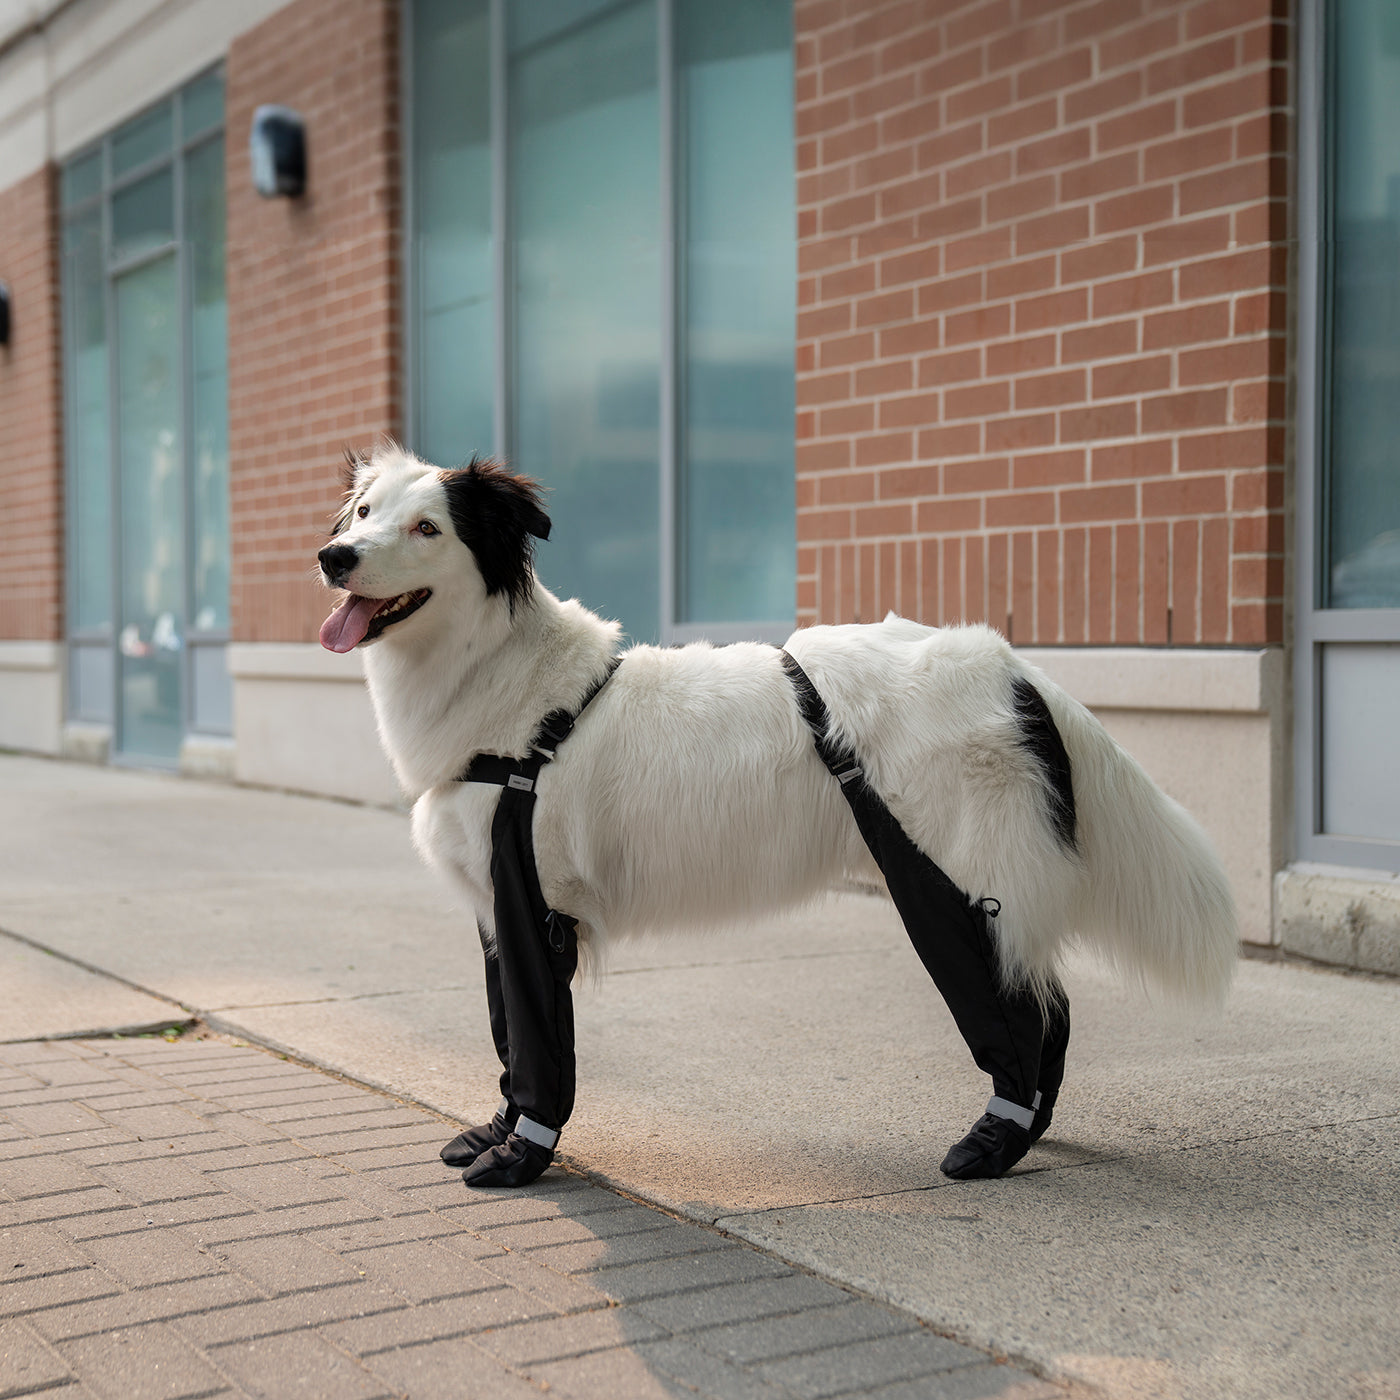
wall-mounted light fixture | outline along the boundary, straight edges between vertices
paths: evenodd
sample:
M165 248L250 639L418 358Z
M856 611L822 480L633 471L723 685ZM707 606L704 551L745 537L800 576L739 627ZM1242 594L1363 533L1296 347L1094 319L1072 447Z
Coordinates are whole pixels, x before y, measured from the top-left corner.
M10 338L10 291L7 283L0 280L0 346L8 345Z
M265 197L298 197L304 192L306 180L305 131L303 118L293 110L279 105L260 105L254 112L250 136L250 152L254 187Z

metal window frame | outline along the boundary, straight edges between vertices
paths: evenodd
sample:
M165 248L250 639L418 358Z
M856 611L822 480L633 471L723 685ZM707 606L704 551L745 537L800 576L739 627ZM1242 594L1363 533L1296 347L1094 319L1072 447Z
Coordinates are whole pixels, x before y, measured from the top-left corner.
M185 163L190 153L225 137L226 121L185 133L183 93L190 86L224 70L222 62L208 66L70 156L65 165L100 152L101 182L99 192L59 209L62 225L97 208L100 212L100 255L107 356L108 476L112 518L109 523L111 622L100 627L66 628L68 648L101 645L111 654L110 724L113 736L108 761L116 766L177 768L180 760L122 753L119 744L124 718L119 654L124 547L121 529L121 485L119 411L119 360L116 344L116 280L168 256L174 256L177 357L180 379L177 395L177 429L181 464L179 514L185 547L181 576L182 644L180 659L180 725L183 738L198 734L225 736L229 731L197 728L194 701L195 650L228 645L229 627L197 631L193 625L194 579L189 546L194 540L194 494L191 488L191 440L194 384L191 371L192 265L186 234ZM171 171L172 239L125 258L114 257L112 202L117 193L168 167ZM115 177L111 173L114 134L165 104L173 111L171 149ZM72 363L65 350L62 373L65 422L75 408ZM75 578L65 571L65 613L73 617ZM66 510L65 535L70 559L75 551L75 518ZM71 344L72 297L65 291L62 324ZM65 455L65 490L72 495L72 461Z
M1321 567L1326 556L1326 431L1331 369L1330 281L1331 277L1329 75L1333 55L1326 0L1300 0L1298 40L1298 331L1297 470L1295 524L1294 727L1295 857L1333 865L1400 872L1400 842L1330 835L1322 831L1322 656L1327 643L1400 643L1400 609L1329 609L1322 606Z
M795 627L796 597L791 618L749 622L691 623L677 620L682 598L683 543L679 485L684 467L684 407L681 374L684 352L684 231L682 134L675 63L675 0L650 0L656 6L658 110L661 124L659 173L661 264L658 453L658 609L660 642L665 645L707 640L719 643L747 640L782 642ZM495 339L495 371L493 389L493 452L508 460L512 450L515 333L509 169L510 125L506 0L490 0L491 180ZM413 186L413 104L414 0L400 0L400 167L403 172L403 231L401 273L404 287L404 364L402 390L410 445L422 437L422 325L418 310L417 209ZM635 0L618 0L615 10Z

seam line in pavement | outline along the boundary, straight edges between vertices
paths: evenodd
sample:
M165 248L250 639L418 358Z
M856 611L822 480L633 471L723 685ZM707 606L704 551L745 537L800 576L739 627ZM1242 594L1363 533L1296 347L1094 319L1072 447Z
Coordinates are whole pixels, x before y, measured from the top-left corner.
M339 996L299 999L261 1003L236 1003L217 1006L207 1009L213 1013L346 1003L372 999L422 994L423 988L401 988L382 991L351 993ZM432 992L462 992L474 990L471 984L433 986Z
M191 1017L199 1015L193 1008L169 996L107 970L97 965L1 926L0 935L95 975L117 983L158 1001L177 1007ZM30 1037L24 1040L4 1042L12 1044L36 1043L58 1039L76 1039L80 1037L65 1034L59 1037L45 1036ZM98 1032L95 1036L90 1035L86 1038L102 1038L104 1033Z

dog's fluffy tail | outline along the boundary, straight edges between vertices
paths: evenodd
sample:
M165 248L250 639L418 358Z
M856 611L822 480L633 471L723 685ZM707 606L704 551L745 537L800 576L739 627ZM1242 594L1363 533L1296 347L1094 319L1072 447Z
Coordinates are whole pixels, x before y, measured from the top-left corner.
M1219 1004L1227 993L1239 952L1234 903L1224 867L1203 830L1181 806L1161 792L1133 758L1117 745L1090 712L1038 672L1030 677L1047 703L1070 759L1076 813L1075 842L1085 870L1075 922L1081 941L1104 956L1120 973L1185 1000Z

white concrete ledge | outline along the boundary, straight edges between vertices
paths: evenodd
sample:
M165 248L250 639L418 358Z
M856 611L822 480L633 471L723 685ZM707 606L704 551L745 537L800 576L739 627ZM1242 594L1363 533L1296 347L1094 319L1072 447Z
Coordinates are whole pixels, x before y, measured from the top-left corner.
M58 671L62 665L63 646L59 642L38 640L2 640L0 644L0 670L19 671Z
M1394 975L1400 974L1400 875L1371 870L1359 870L1300 862L1278 872L1275 878L1274 897L1279 940L1284 950L1328 963Z
M228 671L234 679L338 681L360 683L364 680L362 658L358 652L339 654L329 652L318 644L296 643L230 643L226 652Z
M1042 670L1079 701L1092 709L1270 714L1281 699L1284 673L1282 648L1223 650L1200 648L1065 648L1017 648L1019 655Z
M60 751L63 702L64 649L61 643L44 640L0 640L0 746L31 752L54 754Z

